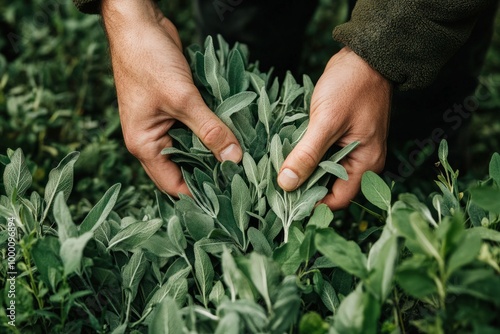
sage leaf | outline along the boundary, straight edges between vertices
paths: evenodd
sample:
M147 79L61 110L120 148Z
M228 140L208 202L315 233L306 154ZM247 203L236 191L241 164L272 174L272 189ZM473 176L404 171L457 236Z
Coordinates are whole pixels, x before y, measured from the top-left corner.
M62 280L62 272L63 264L59 255L60 251L60 241L56 238L51 236L47 236L44 238L40 238L36 240L31 251L32 258L42 281L55 292L58 283Z
M389 211L391 206L391 192L387 184L375 173L371 171L367 171L362 175L361 186L361 191L368 201L382 210Z
M245 64L242 56L238 49L234 49L229 52L228 58L227 79L230 89L230 94L234 95L243 91L248 88L248 79L247 74L245 68Z
M110 240L108 245L108 249L131 249L136 247L140 245L147 240L154 234L158 231L163 224L163 221L160 219L154 219L146 222L142 221L133 223L129 225L121 230Z
M381 308L373 295L369 293L364 293L363 290L362 284L359 284L355 290L342 300L337 312L334 317L334 333L354 333L373 334L377 333L377 322L381 312Z
M213 282L214 276L214 270L210 259L206 252L200 247L195 245L194 249L195 259L195 275L198 282L198 286L200 287L203 304L208 307L209 294L211 290Z
M108 190L98 202L89 212L84 219L79 228L80 233L84 233L90 231L95 231L104 221L112 210L116 203L121 186L120 184L115 184Z
M253 92L241 92L230 97L220 104L215 111L216 115L220 117L222 120L226 120L230 119L231 115L238 112L249 105L254 101L257 96L257 94Z
M318 165L322 168L328 173L329 173L343 180L348 180L348 176L347 172L343 166L338 163L337 163L330 161L323 161Z
M248 237L251 244L253 248L253 250L261 254L265 255L269 257L271 256L273 251L271 246L268 241L264 235L260 230L253 227L248 228Z
M492 179L495 180L496 184L500 187L500 154L496 152L492 155L489 166L489 174Z
M89 240L93 237L93 233L87 232L77 237L72 237L65 240L61 245L60 251L59 255L62 260L64 268L64 276L67 276L75 272L79 272L84 249Z
M180 310L172 299L172 298L167 296L163 300L159 305L154 314L151 323L148 328L148 334L156 334L160 333L165 334L184 334L183 326L184 328L184 323L180 313Z
M169 238L179 255L184 254L184 250L185 250L187 246L187 242L184 234L178 217L174 215L169 221L167 227L167 232Z
M122 286L128 295L129 300L132 301L136 298L137 292L139 288L139 284L143 277L146 271L147 265L147 261L145 256L143 252L139 250L133 254L130 258L128 262L122 269Z
M206 40L206 47L204 55L204 63L205 77L211 88L213 95L221 102L230 94L230 90L229 85L225 79L222 76L220 72L220 65L215 53L212 37L208 36Z
M53 210L54 218L56 221L59 230L57 230L60 243L62 244L69 238L73 238L78 236L78 232L77 228L72 219L71 214L67 205L64 199L64 194L61 192L56 195L54 203Z
M23 152L19 147L14 152L10 157L10 163L7 164L4 170L3 179L6 194L11 200L15 191L18 196L23 196L26 191L30 186L32 182L32 176L28 169Z
M216 328L215 333L216 334L240 334L241 332L240 319L239 315L235 312L229 311L221 318Z
M315 244L318 251L335 263L344 270L362 279L366 278L368 274L366 257L362 252L358 244L352 241L348 241L339 235L332 229L327 228L329 229L319 229L316 233Z
M236 221L241 232L245 232L247 230L250 219L250 217L247 212L251 210L252 202L249 189L243 179L238 173L233 178L231 185L231 191L232 195L231 199L234 217Z
M265 87L262 87L259 94L258 105L258 115L259 121L263 124L264 124L268 137L270 134L270 127L272 116L272 111L271 106L268 95L267 95Z
M307 223L307 226L314 226L318 228L328 228L334 217L334 216L331 210L326 204L322 203L317 206L314 210L312 215L309 219Z
M66 202L71 192L73 185L73 168L75 163L79 156L80 152L72 152L62 159L58 166L51 170L47 184L45 188L45 193L44 198L46 205L44 215L42 221L44 221L50 207L57 194L62 191L64 195L64 199Z

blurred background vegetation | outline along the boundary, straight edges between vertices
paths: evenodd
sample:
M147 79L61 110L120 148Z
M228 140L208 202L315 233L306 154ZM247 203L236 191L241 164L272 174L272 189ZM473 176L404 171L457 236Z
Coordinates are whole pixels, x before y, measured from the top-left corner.
M88 210L112 184L119 182L124 186L116 211L125 211L146 205L151 202L154 187L134 157L127 152L123 143L111 70L109 63L107 44L99 16L79 13L70 0L24 0L0 2L0 113L0 153L4 154L8 148L22 147L35 173L34 187L42 187L53 164L72 150L82 151L76 166L76 182L74 192L70 199L80 215L85 215ZM475 162L474 177L480 178L487 173L487 165L492 153L500 150L500 20L497 20L494 38L481 76L479 89L489 92L491 98L480 106L480 110L474 115L471 145L463 149L470 150ZM332 28L346 19L348 15L345 1L321 0L321 4L307 32L307 42L302 57L302 71L309 74L314 81L318 78L326 61L340 46L330 38ZM169 0L160 2L163 11L178 26L184 46L199 41L189 1Z

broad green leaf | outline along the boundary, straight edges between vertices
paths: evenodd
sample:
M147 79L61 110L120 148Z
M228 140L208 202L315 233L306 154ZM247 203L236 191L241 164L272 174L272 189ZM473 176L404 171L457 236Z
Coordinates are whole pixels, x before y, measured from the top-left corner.
M334 217L333 213L329 207L325 204L319 204L314 210L312 215L309 219L307 223L307 226L314 226L318 228L325 228L329 227L329 226L332 221Z
M135 299L141 281L146 271L147 265L148 263L145 256L144 252L140 251L136 251L130 258L128 262L122 269L122 287L128 294L130 302Z
M148 239L148 242L142 244L141 247L142 248L159 257L163 257L167 258L172 257L179 255L177 250L168 237L167 233L162 231L158 231Z
M258 75L254 73L250 72L248 72L249 80L252 87L256 92L260 92L262 88L266 86L266 84L264 80Z
M328 333L330 327L328 323L322 319L321 315L315 311L310 311L301 316L298 331L299 334L324 334Z
M209 295L209 299L215 306L219 306L225 296L225 292L224 287L221 281L217 281L213 286Z
M215 332L215 334L241 334L240 318L236 312L229 311L222 317L217 325Z
M481 186L470 189L471 197L472 202L473 202L480 207L490 212L500 214L500 188L489 187L485 186Z
M174 301L171 297L167 296L163 300L155 311L148 329L148 334L183 334L184 332L183 328L185 326L179 309Z
M275 134L272 139L269 151L270 149L270 159L276 173L278 173L284 161L283 150L283 145L280 138L278 134Z
M209 294L212 288L214 276L214 270L210 258L204 250L200 247L195 245L194 249L195 261L195 275L198 282L198 286L200 287L201 291L200 291L205 307L209 306L208 305Z
M344 270L362 279L367 277L368 273L367 266L367 261L366 257L362 252L359 246L354 241L348 241L339 235L332 229L317 229L315 242L317 250L335 263Z
M227 79L230 89L230 94L233 95L243 91L248 88L248 79L245 67L244 61L241 54L238 49L234 49L229 52L228 58Z
M301 258L303 262L308 262L316 252L314 241L316 228L313 226L308 226L306 229L303 242L300 246L300 252Z
M250 219L250 217L247 212L251 210L252 201L251 199L250 192L245 182L241 176L238 174L233 177L231 185L231 199L234 217L238 224L239 228L243 233L247 230Z
M243 333L263 333L268 324L268 320L265 312L262 306L250 300L243 299L239 299L232 302L226 300L220 305L219 310L224 313L231 312L235 312L239 315L241 320L245 323L246 330L243 331Z
M272 248L268 241L262 232L262 231L253 227L250 227L247 232L249 240L253 248L253 250L257 252L266 256L272 256Z
M368 268L371 272L369 276L365 281L365 286L372 291L379 301L384 302L388 295L392 290L392 286L398 253L398 243L397 236L391 233L387 227L383 231L381 236L370 249L367 262Z
M110 240L108 245L108 249L130 249L134 248L138 246L150 238L154 234L158 231L163 224L163 221L160 219L154 219L149 221L141 221L133 223L129 225L121 230Z
M188 288L187 277L191 271L191 267L184 267L186 268L176 271L174 275L170 275L166 283L162 285L153 293L151 297L146 304L143 312L142 317L146 316L156 307L168 296L178 307L182 307L185 302L186 297L188 292Z
M211 35L206 38L206 47L204 55L204 63L205 77L211 88L213 95L221 102L225 100L229 96L230 92L229 84L227 82L222 76L220 72L220 65L215 53L215 52Z
M290 215L294 221L298 221L310 216L311 213L318 201L324 198L328 191L326 187L319 186L315 186L301 194L297 201L292 205L292 209Z
M224 120L228 119L235 113L239 112L244 108L248 106L254 101L257 96L257 94L253 92L242 92L228 98L218 106L215 112L220 118Z
M98 202L90 211L84 219L79 228L80 233L84 233L90 231L95 231L104 221L106 219L116 203L121 186L121 184L115 184L108 190Z
M276 263L267 257L256 252L252 252L248 259L241 259L237 262L238 266L246 275L251 281L264 300L269 310L272 308L271 297L271 293L277 289L280 276L280 270Z
M258 104L258 117L260 122L264 124L267 134L270 135L270 126L272 117L272 113L271 104L268 97L265 86L261 88L259 95Z
M339 178L344 180L348 180L348 175L346 170L341 164L330 161L323 161L318 165L322 168L328 173L333 175Z
M396 280L399 286L408 294L416 298L424 298L432 294L438 293L435 281L431 271L438 269L432 267L432 263L429 259L422 255L416 255L402 262L398 267L396 273Z
M344 157L352 151L359 145L359 141L355 141L342 148L325 161L328 161L336 163L343 159ZM308 178L305 188L308 189L316 185L319 180L327 173L323 168L319 168Z
M187 246L187 242L178 217L174 216L169 220L167 228L168 237L176 249L179 254L183 254Z
M72 152L62 159L58 166L51 170L47 184L45 188L44 201L45 199L46 206L43 219L41 220L43 221L47 215L50 207L57 194L61 191L64 193L64 200L67 201L71 192L73 185L73 167L79 156L80 152Z
M272 181L268 183L266 194L266 195L270 206L276 215L280 218L284 225L285 221L285 207L283 198L280 194L275 188L273 183Z
M361 182L361 190L366 199L379 208L385 211L389 211L391 206L391 193L390 189L380 176L375 173L371 171L368 171L363 174Z
M290 230L289 239L287 243L284 243L273 251L273 259L281 265L281 271L286 275L295 275L302 262L302 259L300 253L300 246L304 240L304 234L294 226Z
M453 250L447 261L447 275L451 276L455 271L468 264L478 257L482 244L481 239L478 234L474 234L466 233L464 238L457 244L457 248Z
M67 276L71 274L80 270L81 263L84 249L89 240L93 237L93 233L87 232L77 237L67 238L61 245L60 252L59 254L62 260L64 268L64 276Z
M25 192L30 186L32 182L32 176L28 169L22 149L18 148L12 155L10 158L10 163L8 163L4 170L3 179L5 190L7 196L12 199L14 192L16 192L18 196L23 196Z
M301 307L301 299L297 287L296 278L294 275L285 277L279 287L277 287L276 297L273 303L273 312L269 321L270 325L270 333L284 333L297 323L297 316Z
M214 228L214 221L211 217L206 214L201 213L193 211L189 211L182 214L183 221L189 234L197 241L208 236Z
M486 240L494 241L495 242L500 243L500 231L498 231L491 229L483 227L476 227L466 230L466 234L471 234L479 236L481 239Z
M437 224L432 215L428 207L424 204L420 202L415 194L407 193L403 194L399 194L399 200L406 204L413 209L421 213L423 217L425 217L428 221L430 223L437 227Z
M222 254L222 266L223 278L225 283L229 290L230 294L231 301L235 301L238 295L241 299L245 299L253 301L255 298L253 291L247 278L243 274L237 266L235 260L227 248L225 248Z
M340 302L336 292L335 291L332 285L327 281L323 281L321 285L321 289L318 292L319 295L323 303L326 307L329 310L335 314L340 304Z
M361 284L359 284L355 290L344 299L343 299L337 312L334 317L333 325L335 330L333 333L344 334L373 334L377 333L377 323L381 312L381 308L372 294L364 292Z
M220 206L216 192L211 184L205 182L204 181L203 186L204 193L211 205L212 210L211 211L214 215L216 217L220 209Z
M311 79L308 75L304 74L303 76L304 96L304 107L309 108L310 106L312 96L314 89L314 84Z
M63 244L67 239L72 238L78 236L78 232L77 228L72 219L71 214L67 205L64 199L64 194L61 192L56 195L54 203L53 210L54 218L56 221L58 229L57 230L60 243Z
M253 158L248 152L244 152L243 158L242 162L245 173L246 176L250 183L254 185L257 189L259 186L260 178L258 169L254 159Z
M37 239L33 246L31 253L35 266L36 264L37 271L40 275L40 279L46 284L46 286L51 288L52 292L56 292L56 287L62 278L63 266L61 259L59 255L60 251L60 243L57 238L50 236L45 236L47 237Z
M489 174L490 176L497 184L500 188L500 154L498 153L494 153L490 161L489 168Z
M449 151L448 150L448 145L447 141L443 139L440 143L439 145L438 152L438 156L441 163L446 170L450 172L454 172L453 171L447 160L448 158Z

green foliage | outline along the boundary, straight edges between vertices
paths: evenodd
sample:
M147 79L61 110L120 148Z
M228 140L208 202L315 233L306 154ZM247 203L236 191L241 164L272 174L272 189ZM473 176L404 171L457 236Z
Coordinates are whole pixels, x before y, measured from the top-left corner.
M187 51L195 80L208 106L234 131L245 152L241 164L229 162L220 163L190 130L181 126L171 130L175 145L162 151L179 164L192 195L175 198L155 192L155 202L124 212L117 209L120 200L121 184L109 185L84 213L73 214L75 207L67 204L72 197L75 168L83 154L69 152L48 174L46 185L30 193L34 173L21 149L7 151L0 159L5 166L3 174L4 193L0 198L0 247L3 257L0 279L5 289L0 298L2 329L13 332L184 333L372 333L396 331L433 333L494 331L500 328L496 315L499 310L500 240L498 207L487 200L500 189L498 153L493 155L489 168L490 177L461 189L456 171L447 163L447 142L441 142L438 156L442 172L436 179L436 192L429 195L430 206L411 193L397 194L376 174L367 171L362 178L362 191L371 209L364 209L379 224L370 238L354 239L347 235L326 205L316 203L326 194L331 177L345 178L346 174L340 162L358 143L329 152L308 181L294 192L283 192L275 182L279 168L307 127L310 98L314 87L306 76L300 85L290 74L281 83L248 62L248 51L241 43L231 47L219 36L216 43L209 37L203 46L193 45ZM15 269L16 327L10 326L7 306L11 303L9 273ZM10 268L9 241L15 244L15 260Z

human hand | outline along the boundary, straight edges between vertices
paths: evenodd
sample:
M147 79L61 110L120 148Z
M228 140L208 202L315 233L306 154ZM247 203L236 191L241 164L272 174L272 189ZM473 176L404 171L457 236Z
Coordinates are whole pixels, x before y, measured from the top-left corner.
M359 191L362 174L368 170L380 172L385 164L386 150L386 139L389 127L390 105L392 89L390 82L346 46L331 58L315 87L311 101L309 126L304 136L288 156L282 166L278 178L279 185L286 191L294 190L304 182L315 169L328 149L334 144L343 147L354 141L361 142L352 152L341 161L348 174L348 182L338 178L334 183L330 193L321 201L334 210L346 208Z
M172 139L167 133L177 119L189 127L214 154L220 160L231 160L238 163L242 156L242 151L236 138L226 125L206 106L198 90L194 85L190 68L182 52L181 42L176 28L161 12L151 0L102 0L101 12L109 42L121 123L125 142L128 149L141 163L147 173L159 189L176 197L179 193L190 194L178 166L161 153L163 148L172 146Z

